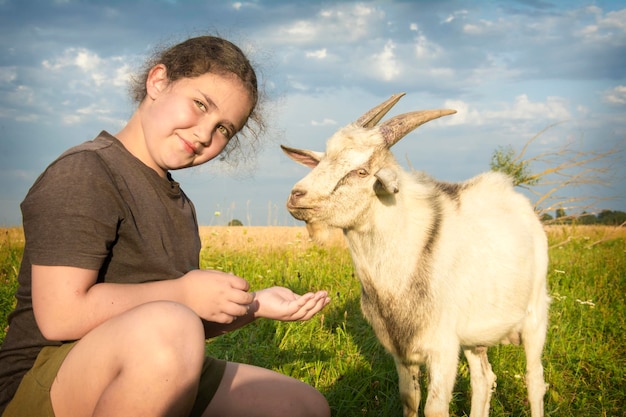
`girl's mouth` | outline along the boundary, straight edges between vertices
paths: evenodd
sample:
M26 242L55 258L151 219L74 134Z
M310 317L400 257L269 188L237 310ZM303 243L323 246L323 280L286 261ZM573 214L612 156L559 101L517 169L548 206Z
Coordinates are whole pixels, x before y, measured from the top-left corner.
M183 145L184 150L188 153L192 155L194 155L198 154L197 150L192 144L185 140L181 138L181 141Z

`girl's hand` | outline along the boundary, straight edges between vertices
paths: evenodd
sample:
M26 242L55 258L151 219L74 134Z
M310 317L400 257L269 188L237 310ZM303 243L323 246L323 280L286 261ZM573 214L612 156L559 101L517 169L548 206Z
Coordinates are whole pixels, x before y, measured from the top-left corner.
M248 292L249 286L248 282L242 278L235 275L213 270L192 270L180 278L185 281L185 304L196 312L202 318L211 322L227 324L231 323L238 318L247 314L251 309L251 304L254 298L253 294Z
M299 295L286 288L276 286L254 292L254 301L251 310L256 318L260 317L284 321L304 321L309 319L330 302L329 298L326 291L321 291Z

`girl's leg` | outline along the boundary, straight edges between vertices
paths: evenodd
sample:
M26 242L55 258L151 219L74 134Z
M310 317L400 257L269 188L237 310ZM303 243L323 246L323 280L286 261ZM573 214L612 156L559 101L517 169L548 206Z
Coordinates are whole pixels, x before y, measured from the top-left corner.
M145 304L109 320L93 330L78 342L65 359L51 388L51 400L56 417L139 416L183 416L189 413L194 401L204 357L204 333L201 321L193 311L182 305L170 302L161 301Z
M326 417L330 416L330 410L327 402L323 395L311 386L298 380L264 368L248 365L229 362L227 366L221 383L214 397L202 417L221 416L235 417L239 416L252 417L257 416Z

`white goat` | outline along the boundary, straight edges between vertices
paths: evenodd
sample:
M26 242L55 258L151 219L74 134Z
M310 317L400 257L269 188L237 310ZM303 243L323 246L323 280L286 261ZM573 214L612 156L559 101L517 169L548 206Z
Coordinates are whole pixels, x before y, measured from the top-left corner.
M420 401L419 372L424 363L428 368L429 382L425 413L426 417L447 416L457 373L460 345L469 363L472 395L470 417L487 417L496 378L487 359L487 347L500 343L523 343L526 355L526 379L532 417L543 417L543 398L546 390L541 359L547 324L548 297L546 288L547 244L544 230L528 200L514 190L509 177L492 171L461 183L439 182L422 173L410 174L400 167L389 148L408 133L425 122L456 112L452 110L430 110L399 115L377 126L378 122L404 94L397 94L360 117L356 122L341 129L328 140L325 153L282 147L289 158L314 169L292 188L287 207L293 217L305 221L312 234L327 226L343 229L362 289L361 308L381 343L394 357L399 377L399 387L405 416L416 416Z

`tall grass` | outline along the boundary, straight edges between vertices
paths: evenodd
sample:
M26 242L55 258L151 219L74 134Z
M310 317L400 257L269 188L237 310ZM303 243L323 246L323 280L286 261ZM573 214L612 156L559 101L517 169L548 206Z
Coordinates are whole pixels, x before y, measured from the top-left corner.
M213 355L230 360L250 363L280 371L314 385L326 395L336 416L402 416L395 369L391 357L383 350L360 313L359 302L360 288L345 246L335 245L321 247L308 243L303 229L290 237L272 238L271 232L264 231L265 243L252 233L253 228L223 228L208 232L203 240L202 267L228 271L246 277L253 289L282 284L300 292L318 289L329 289L333 301L324 311L310 321L301 323L284 323L262 320L230 334L207 341L207 350ZM545 401L546 416L626 416L626 338L624 334L626 317L626 231L606 228L561 226L549 228L550 249L549 290L552 299L548 337L544 353L545 376L549 387ZM498 387L492 399L492 416L530 416L524 381L524 356L521 347L501 346L489 349L493 370L498 376ZM6 324L6 315L13 305L13 294L23 241L12 239L0 244L0 339ZM470 408L469 377L466 363L462 359L451 409L452 415L467 416ZM226 244L233 229L241 235L240 245Z

